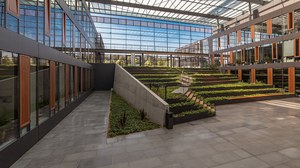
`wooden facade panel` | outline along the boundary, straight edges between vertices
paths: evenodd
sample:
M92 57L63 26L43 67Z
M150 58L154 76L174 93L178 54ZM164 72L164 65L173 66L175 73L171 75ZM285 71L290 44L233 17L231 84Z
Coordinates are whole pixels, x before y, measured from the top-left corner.
M272 19L268 19L267 22L267 33L268 35L272 35Z
M289 92L293 94L295 93L295 67L289 67L288 70L288 84Z
M278 59L278 47L277 43L272 43L272 59L274 60Z
M55 67L55 63L54 61L50 61L50 100L49 104L50 106L50 110L55 110L55 106L56 92L56 76Z
M30 58L29 56L21 55L20 58L20 62L19 66L20 72L20 113L20 127L22 128L30 124Z
M230 51L230 64L233 64L233 51Z
M19 0L6 0L6 11L10 14L18 18L19 16Z
M251 33L251 39L255 39L255 25L251 25L250 29Z
M69 91L69 66L67 63L65 66L65 93L66 101L68 102L70 98Z
M288 18L288 29L294 29L294 12L289 12L288 15L287 20Z
M227 74L231 75L229 74L231 74L231 70L227 70Z
M74 82L75 80L74 85L74 94L76 98L78 95L78 68L79 67L75 66L74 73Z
M220 63L222 67L224 64L224 62L223 53L220 53Z
M245 49L242 49L241 52L241 62L244 63L245 61Z
M251 69L251 75L250 79L251 83L256 83L256 70L255 69Z
M255 62L259 62L260 53L259 52L259 46L256 46L255 49L254 53L255 57Z
M51 36L50 29L51 13L51 5L50 0L45 0L45 16L44 14L45 18L45 23L44 21L45 25L45 35L50 36Z
M84 72L84 68L81 68L81 90L80 88L81 92L85 91L83 90L84 88L84 78L83 80L84 75L83 70Z
M85 91L89 90L88 89L88 69L85 69Z
M267 84L269 85L273 85L273 69L272 68L268 68L267 71Z
M237 33L237 39L238 43L241 43L241 30L238 30Z
M242 69L238 69L238 80L241 81L242 81Z
M215 63L214 58L214 54L212 54L211 57L211 64L214 65Z

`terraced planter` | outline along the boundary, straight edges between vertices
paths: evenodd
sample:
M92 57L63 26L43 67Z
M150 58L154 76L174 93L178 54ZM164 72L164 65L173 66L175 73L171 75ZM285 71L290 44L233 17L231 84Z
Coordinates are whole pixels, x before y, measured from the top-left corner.
M173 119L173 123L175 124L179 124L183 123L197 120L207 118L212 117L216 115L215 113L205 112L202 113L192 114L181 117L174 117Z
M214 87L202 88L189 88L192 90L197 92L204 91L208 91L215 90L213 91L226 90L241 89L257 89L270 88L270 86L268 85L251 85L247 86L240 86L224 87L220 87L212 88Z
M179 106L171 108L170 109L171 112L173 112L173 114L178 114L185 111L195 110L199 109L199 106L191 105L182 105L184 106Z
M205 93L197 92L197 94L205 98L218 97L229 97L245 95L262 94L274 93L278 93L280 91L277 89L270 89L266 90L243 90L239 91L229 90L225 92L217 93L211 92L213 93Z
M192 86L204 86L216 84L225 84L236 83L240 81L238 80L224 80L222 81L205 82L196 82L192 83Z
M216 105L221 105L232 104L241 103L257 101L269 100L280 99L294 97L294 95L290 94L279 94L277 95L271 95L259 96L247 97L243 97L231 99L230 98L223 100L210 101L210 102L215 104Z

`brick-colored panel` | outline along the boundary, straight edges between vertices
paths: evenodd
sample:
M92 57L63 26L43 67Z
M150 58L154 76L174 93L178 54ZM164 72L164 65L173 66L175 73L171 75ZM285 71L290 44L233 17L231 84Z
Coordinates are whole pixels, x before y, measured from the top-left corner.
M252 83L256 83L256 70L255 69L251 69L251 73L250 82Z
M220 64L223 65L224 65L224 62L223 53L220 53Z
M260 53L259 52L259 46L256 46L255 49L255 53L254 51L255 57L255 62L259 62Z
M69 94L69 66L67 63L65 67L66 68L65 71L65 93L66 101L68 102L70 97Z
M268 35L272 35L272 21L273 20L269 19L267 21L267 33Z
M227 70L227 74L231 75L229 74L231 74L231 70Z
M19 66L20 72L20 127L22 128L30 124L30 58L29 56L21 55L20 58L20 62Z
M81 70L81 90L80 88L81 92L85 91L83 90L84 88L84 81L83 76L84 78L84 72L83 74L84 69L82 67Z
M78 68L79 67L75 66L74 73L74 82L75 80L74 85L74 94L77 98L78 94Z
M211 57L211 64L214 65L215 64L214 59L214 54L212 54Z
M241 81L242 81L242 70L240 69L238 69L238 80Z
M244 63L245 61L245 49L242 49L241 52L241 62Z
M273 61L274 59L278 59L278 48L277 43L272 43L272 57Z
M273 85L273 69L272 68L268 68L267 71L267 84L269 85Z
M287 20L288 18L288 29L294 29L294 12L289 12L288 15Z
M56 91L56 80L55 75L56 77L55 68L55 63L54 61L50 61L50 99L49 106L50 104L50 109L53 110L55 109L55 105Z
M288 70L288 84L289 92L294 94L295 92L295 67L289 67Z
M237 33L237 39L238 43L241 43L241 30L238 30Z
M251 25L250 29L251 33L251 39L255 39L255 25Z
M234 52L230 51L230 64L233 64L233 53Z

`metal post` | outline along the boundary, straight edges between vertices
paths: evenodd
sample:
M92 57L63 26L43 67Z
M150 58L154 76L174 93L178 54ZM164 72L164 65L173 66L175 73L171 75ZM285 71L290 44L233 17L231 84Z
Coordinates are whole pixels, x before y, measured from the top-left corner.
M165 96L165 101L167 98L167 85L164 86Z

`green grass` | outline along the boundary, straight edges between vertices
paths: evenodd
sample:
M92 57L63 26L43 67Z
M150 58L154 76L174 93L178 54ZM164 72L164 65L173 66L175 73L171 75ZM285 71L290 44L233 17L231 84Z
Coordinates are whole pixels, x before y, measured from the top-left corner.
M157 124L153 123L146 118L142 121L141 118L139 111L130 105L122 98L114 92L112 94L111 100L111 104L110 106L111 110L109 118L109 125L110 127L108 132L108 136L110 137L114 137L120 135L124 135L132 133L144 131L153 129L161 127ZM122 127L120 121L122 118L124 114L125 111L126 113L126 122L124 127Z

